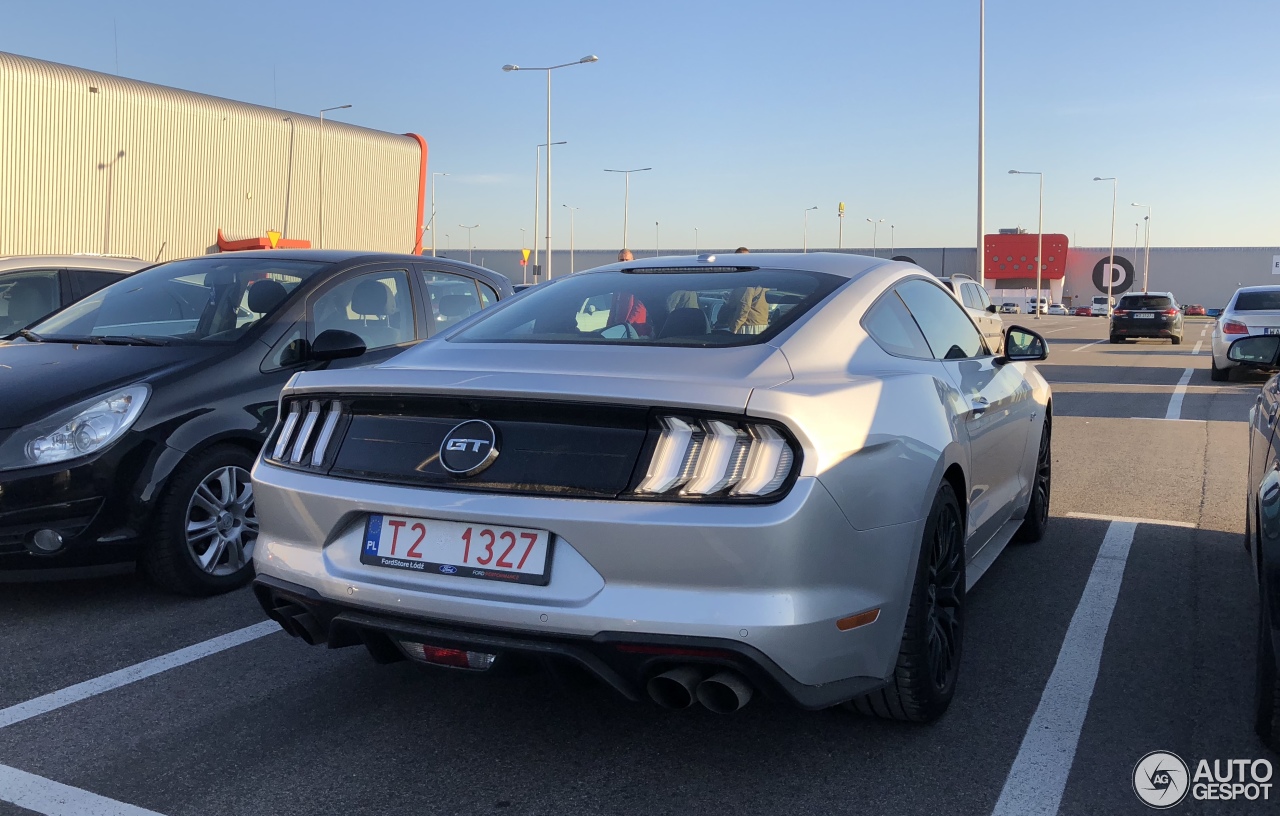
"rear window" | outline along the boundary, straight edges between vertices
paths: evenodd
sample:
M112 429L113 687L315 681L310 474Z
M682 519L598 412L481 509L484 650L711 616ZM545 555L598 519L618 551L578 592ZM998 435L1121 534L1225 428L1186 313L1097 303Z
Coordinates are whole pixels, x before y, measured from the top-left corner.
M846 280L842 277L807 271L746 268L722 271L677 269L621 270L580 275L537 288L481 317L448 340L452 342L486 342L654 345L688 347L739 346L761 342L778 334Z
M1159 310L1174 308L1173 299L1167 296L1149 295L1126 295L1120 299L1118 308L1134 310L1161 309Z
M1108 303L1109 299L1107 296L1096 296L1092 299L1092 303L1096 304L1105 305Z
M1238 293L1234 310L1239 311L1261 311L1280 310L1280 290L1263 290L1259 291L1243 291Z

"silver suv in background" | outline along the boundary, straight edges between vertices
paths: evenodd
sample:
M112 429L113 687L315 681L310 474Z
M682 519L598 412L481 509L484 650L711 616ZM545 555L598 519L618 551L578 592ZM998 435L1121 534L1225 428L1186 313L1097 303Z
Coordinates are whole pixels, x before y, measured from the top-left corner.
M1232 342L1246 336L1280 334L1280 286L1253 286L1238 289L1215 323L1212 335L1212 357L1211 378L1215 381L1227 381L1230 377L1230 369L1237 367L1236 363L1228 360L1227 351Z
M980 330L990 349L998 354L1001 350L1003 343L1003 326L1000 310L990 299L985 289L974 279L966 275L957 274L940 278L941 282L955 294Z
M140 259L114 256L91 255L0 256L0 338L11 335L54 312L99 290L148 265Z

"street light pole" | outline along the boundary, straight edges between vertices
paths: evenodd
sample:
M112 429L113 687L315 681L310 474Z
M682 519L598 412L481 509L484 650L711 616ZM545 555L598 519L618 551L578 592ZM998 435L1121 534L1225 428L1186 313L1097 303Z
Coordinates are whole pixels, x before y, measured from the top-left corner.
M698 246L699 242L698 237L698 228L694 227L693 229L695 233L694 254L697 255L698 253Z
M808 212L819 208L816 206L804 209L804 220L803 247L802 252L807 253L807 228Z
M471 230L479 227L479 224L469 226L460 224L458 226L467 230L468 258L468 263L472 263L472 251L473 249L471 237Z
M1036 297L1033 305L1034 319L1040 320L1040 303L1042 280L1043 256L1042 252L1043 230L1043 171L1024 171L1010 170L1009 174L1026 174L1039 176L1039 208L1037 242L1037 252L1035 257L1036 269Z
M659 246L660 242L659 233L659 222L655 220L655 257L658 257L659 253Z
M1114 177L1095 177L1093 181L1104 181L1109 180L1113 181L1113 196L1111 217L1110 249L1108 258L1107 307L1108 319L1111 314L1111 303L1113 295L1113 288L1115 261L1115 224L1118 180Z
M645 168L641 168L626 170L604 169L605 172L623 173L626 180L624 198L624 223L623 240L621 249L628 249L628 225L629 203L629 177L631 173L652 170L651 166Z
M432 232L432 256L436 257L437 252L436 239L437 228L435 227L435 223L437 211L436 206L436 176L448 176L448 173L436 172L432 172L432 201L431 218L428 225Z
M570 273L573 274L575 270L574 259L575 246L574 231L574 212L580 207L572 207L566 204L561 205L569 210L571 219L570 236Z
M533 244L533 263L536 278L538 272L538 253L537 234L539 226L539 220L541 149L548 146L540 143L536 148L535 177L535 204L533 228L535 238ZM561 145L567 144L567 141L560 141L552 144Z
M522 263L522 284L527 283L528 269L527 260L523 256L523 249L525 248L527 241L527 232L525 228L519 228L522 234L521 245L522 255L521 259Z
M979 65L978 80L978 155L977 172L978 176L977 229L976 243L977 253L976 278L978 285L985 287L985 131L985 0L979 0Z
M324 248L324 161L324 114L329 111L352 108L352 104L347 104L323 109L319 111L320 127L319 164L319 248Z
M873 257L878 257L877 252L877 239L878 223L883 223L885 219L875 220L871 218L864 219L873 225Z
M507 72L537 70L545 71L547 83L547 120L546 135L547 153L546 186L547 195L546 206L546 237L544 255L548 281L552 275L551 252L551 208L552 204L551 189L552 142L551 137L551 72L556 69L570 66L598 62L598 57L594 55L589 55L573 62L541 68L522 68L516 65L508 64L503 66L503 71Z
M1144 232L1145 236L1144 260L1143 273L1144 271L1143 291L1145 294L1148 290L1149 265L1150 231L1152 212L1152 206L1135 202L1130 206L1139 207L1144 207L1149 211L1144 219L1146 223Z
M894 235L895 225L891 224L890 227L891 233L891 237L890 256L893 257L895 249L895 244Z

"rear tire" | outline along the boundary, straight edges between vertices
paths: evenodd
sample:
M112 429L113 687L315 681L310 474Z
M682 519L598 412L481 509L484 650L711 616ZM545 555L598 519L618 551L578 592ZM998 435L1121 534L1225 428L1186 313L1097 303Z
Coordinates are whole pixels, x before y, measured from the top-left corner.
M1182 342L1182 336L1173 336L1169 339L1171 339L1171 345L1180 345Z
M902 639L893 675L885 688L849 702L847 706L866 715L907 722L926 723L938 719L947 709L954 694L962 650L965 596L964 524L958 501L950 484L944 482L938 489L926 523Z
M1256 682L1255 693L1255 730L1263 742L1271 751L1280 753L1280 679L1277 675L1276 658L1271 637L1271 623L1267 600L1263 592L1259 600Z
M1118 344L1124 341L1113 335L1109 337L1109 344Z
M207 596L226 592L244 586L253 576L252 554L257 537L258 526L249 474L255 459L255 454L237 445L224 444L212 447L183 463L174 473L156 514L151 540L141 559L143 570L159 586L176 593L195 596Z
M1032 543L1040 541L1045 535L1049 521L1051 494L1051 426L1047 421L1042 430L1033 480L1030 503L1023 522L1015 533L1013 540L1022 543Z
M1211 380L1217 382L1225 382L1230 380L1230 368L1218 368L1215 361L1211 361Z

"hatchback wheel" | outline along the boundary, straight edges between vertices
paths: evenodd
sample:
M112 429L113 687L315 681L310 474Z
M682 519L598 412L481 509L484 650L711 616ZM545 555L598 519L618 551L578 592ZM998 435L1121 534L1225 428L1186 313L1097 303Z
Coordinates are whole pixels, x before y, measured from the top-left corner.
M144 569L156 583L169 590L190 595L209 595L231 590L247 583L253 576L252 556L258 533L258 524L249 472L254 460L253 454L239 446L221 445L210 449L184 464L175 472L156 517L153 539L143 558Z
M912 722L932 722L945 712L954 694L962 650L965 596L964 525L958 502L950 485L944 483L938 490L926 523L904 630L894 674L887 687L850 702L850 706L863 713L889 719Z
M1229 381L1230 377L1230 368L1219 368L1216 364L1216 360L1211 362L1211 381L1224 382Z

